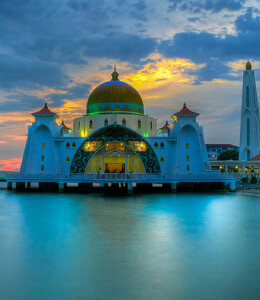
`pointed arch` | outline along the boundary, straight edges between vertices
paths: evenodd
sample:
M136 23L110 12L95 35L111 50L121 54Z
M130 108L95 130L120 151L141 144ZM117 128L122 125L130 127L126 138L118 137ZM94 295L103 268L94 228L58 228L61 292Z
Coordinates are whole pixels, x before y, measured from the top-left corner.
M70 149L70 143L68 141L66 144L66 148L69 149Z
M87 165L89 161L92 157L100 148L109 143L114 142L119 142L124 145L131 148L141 160L144 166L146 173L160 173L161 171L159 162L155 153L151 146L148 143L141 135L130 129L121 125L117 124L111 124L96 131L87 138L78 149L72 160L70 172L73 173L84 173ZM139 145L142 144L142 147Z

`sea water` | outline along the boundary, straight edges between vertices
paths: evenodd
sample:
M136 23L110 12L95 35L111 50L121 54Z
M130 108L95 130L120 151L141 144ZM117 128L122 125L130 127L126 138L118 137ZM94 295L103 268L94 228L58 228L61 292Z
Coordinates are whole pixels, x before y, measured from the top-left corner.
M117 197L98 194L55 194L19 193L1 190L0 195L0 300L42 300L93 299L134 300L138 299L151 300L155 299L214 300L260 299L260 197L233 193L219 194L162 194L136 195L125 197Z

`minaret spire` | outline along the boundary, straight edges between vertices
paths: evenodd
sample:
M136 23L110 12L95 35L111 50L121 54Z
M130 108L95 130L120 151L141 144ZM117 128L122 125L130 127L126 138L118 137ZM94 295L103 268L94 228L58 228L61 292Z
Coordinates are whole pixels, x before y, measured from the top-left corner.
M246 67L243 73L243 83L242 98L241 117L240 140L240 147L239 160L249 160L260 153L260 128L259 109L257 96L255 79L254 74L251 63L249 61L246 63Z

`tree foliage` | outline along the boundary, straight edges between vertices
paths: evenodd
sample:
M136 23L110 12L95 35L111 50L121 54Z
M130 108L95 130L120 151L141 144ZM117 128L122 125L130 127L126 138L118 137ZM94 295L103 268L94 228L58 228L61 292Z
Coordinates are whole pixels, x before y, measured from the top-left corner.
M239 158L239 152L236 150L228 150L224 152L223 152L218 156L218 160L238 160Z

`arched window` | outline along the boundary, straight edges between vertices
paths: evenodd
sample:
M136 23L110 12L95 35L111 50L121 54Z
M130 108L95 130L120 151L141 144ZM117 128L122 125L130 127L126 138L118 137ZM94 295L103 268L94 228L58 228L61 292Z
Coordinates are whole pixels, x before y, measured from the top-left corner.
M153 125L151 120L150 122L150 127L151 131L153 129Z
M247 146L250 146L250 120L251 119L247 118Z
M191 170L190 169L190 165L187 165L187 171Z
M160 144L160 149L164 149L164 143L162 141Z
M44 168L44 165L41 165L41 169L43 172Z
M142 120L138 119L138 129L142 128L141 127L141 121Z
M107 126L108 124L108 119L105 119L104 124L104 126Z
M44 161L44 155L41 156L41 161Z
M160 161L162 163L164 163L164 158L165 157L161 156Z
M246 106L249 107L249 88L247 85L246 90Z
M80 130L80 122L78 122L78 130Z
M72 144L72 148L75 149L76 147L76 143L74 141Z
M67 156L66 161L66 163L70 163L70 158L71 157Z
M89 129L92 129L93 123L92 118L89 122Z
M66 148L69 149L70 147L70 143L68 141L66 144Z
M126 126L126 120L127 119L123 118L122 123L123 126Z
M154 148L157 149L158 149L158 143L156 141L154 144Z

